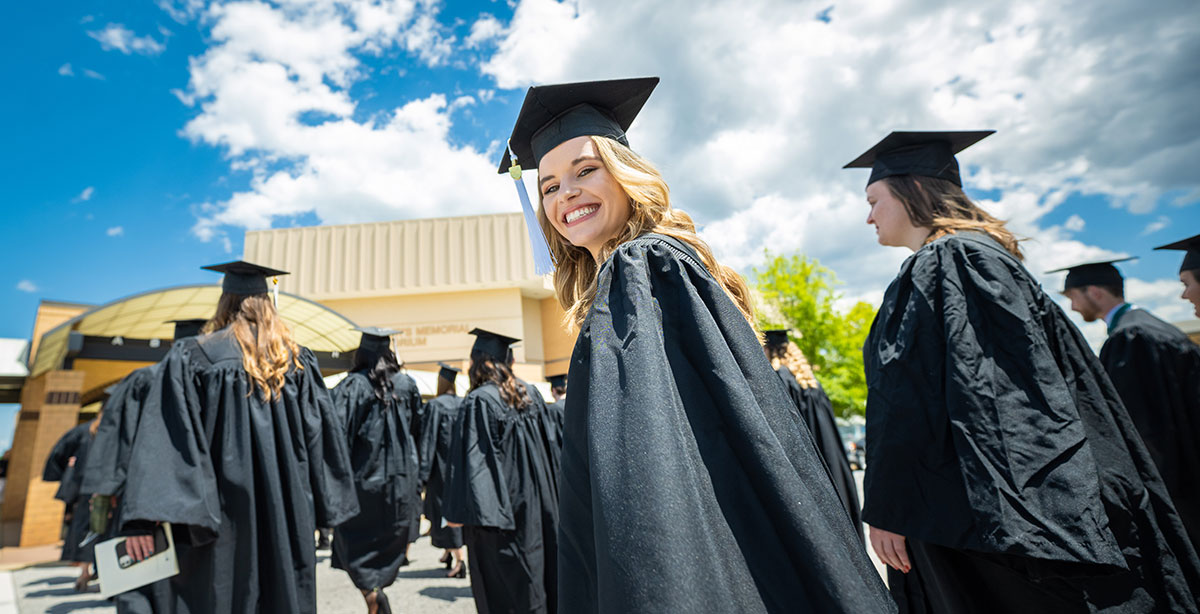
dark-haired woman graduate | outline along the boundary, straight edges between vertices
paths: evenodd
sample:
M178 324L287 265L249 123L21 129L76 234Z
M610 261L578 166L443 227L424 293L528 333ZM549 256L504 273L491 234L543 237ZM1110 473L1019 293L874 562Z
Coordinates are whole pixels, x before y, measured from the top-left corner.
M94 541L86 545L81 544L88 537L90 514L89 508L90 492L83 489L84 473L97 429L103 416L103 412L94 419L72 428L53 446L44 467L42 480L48 482L61 482L54 496L66 505L64 542L59 560L70 562L81 570L75 584L75 591L85 592L88 584L93 578L90 569L94 562ZM107 404L112 397L110 393L116 391L114 386L105 391Z
M866 195L879 243L913 250L887 291L864 347L868 391L864 521L870 525L870 544L889 567L890 587L904 612L1198 612L1200 564L1154 464L1110 380L1078 330L1022 264L1018 241L1004 223L981 209L963 192L955 154L991 132L893 133L847 167L872 168Z
M421 507L416 492L419 470L417 447L410 431L407 415L400 410L393 379L401 368L390 346L391 336L398 332L371 327L358 329L363 333L351 371L331 393L333 404L345 425L360 512L337 527L333 536L332 563L334 568L345 570L366 600L369 614L390 614L391 608L384 589L393 583L406 556L414 507Z
M92 507L108 507L111 511L110 528L120 527L123 509L121 505L130 456L143 406L161 363L134 370L117 384L100 421L84 473L83 490L92 494ZM173 600L170 581L165 579L114 596L112 600L118 614L149 614L171 611ZM207 320L203 319L174 320L174 341L198 335Z
M846 456L845 446L837 429L831 401L816 378L805 356L798 346L788 339L789 329L764 330L764 351L787 389L814 441L817 450L829 471L834 486L860 538L863 537L861 513L856 481Z
M524 614L552 614L556 612L557 486L552 470L544 405L513 374L506 358L513 338L476 329L468 371L471 389L462 402L461 418L455 429L442 512L448 522L463 526L464 540L468 548L471 585L477 609L481 614L517 613Z
M430 535L432 546L445 550L442 560L448 570L447 576L463 578L466 574L462 529L446 525L442 512L442 504L449 464L449 459L454 426L459 416L462 400L455 395L455 380L461 370L444 363L439 363L437 396L429 400L425 408L421 433L421 480L425 485L424 514L431 524Z
M717 262L687 214L671 206L666 182L652 164L629 148L625 132L659 80L651 78L534 87L528 91L500 170L520 176L514 165L537 170L540 202L531 232L536 254L550 243L557 297L579 334L570 363L562 454L559 610L565 613L690 612L751 614L766 612L877 613L896 609L831 484L828 471L796 416L795 406L764 354L754 327L750 294L739 274Z
M285 612L292 614L316 613L314 532L317 526L336 526L358 512L344 430L330 403L314 354L296 343L268 294L267 277L285 273L248 263L236 262L204 268L225 273L216 313L202 335L177 341L165 358L145 401L132 450L122 506L122 529L145 532L126 541L130 556L138 561L153 552L152 526L159 521L172 522L180 573L171 579L176 611L211 614Z

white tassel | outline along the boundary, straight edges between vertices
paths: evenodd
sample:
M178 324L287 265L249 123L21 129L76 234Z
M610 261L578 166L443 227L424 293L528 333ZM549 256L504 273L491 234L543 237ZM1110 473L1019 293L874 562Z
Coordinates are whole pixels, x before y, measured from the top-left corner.
M521 203L531 243L536 273L541 276L551 273L555 270L555 264L546 239L542 230L537 220L535 211L521 177L521 168L516 162L515 156L512 156L509 172L514 180Z

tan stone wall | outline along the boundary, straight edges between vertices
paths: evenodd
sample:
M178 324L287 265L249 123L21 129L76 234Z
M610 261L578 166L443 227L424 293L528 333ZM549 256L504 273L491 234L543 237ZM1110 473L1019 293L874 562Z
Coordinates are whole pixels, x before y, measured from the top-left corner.
M90 309L88 305L43 301L39 305L35 320L29 356L35 356L42 336L47 332L61 324L81 314Z
M565 313L554 296L540 301L542 331L546 375L552 375L565 374L568 370L570 357L577 337L577 333L567 331L562 323Z

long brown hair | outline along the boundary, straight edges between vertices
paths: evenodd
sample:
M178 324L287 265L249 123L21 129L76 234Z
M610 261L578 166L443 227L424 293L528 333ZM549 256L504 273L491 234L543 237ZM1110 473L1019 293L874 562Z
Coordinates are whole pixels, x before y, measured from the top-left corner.
M471 391L488 383L493 383L498 387L501 398L505 403L521 411L527 409L532 401L523 387L519 387L516 379L511 370L510 366L503 361L499 361L484 352L472 351L470 355L470 365L468 372Z
M752 327L756 329L753 313L753 301L746 283L736 271L717 262L707 244L697 235L693 219L683 211L671 207L668 186L657 169L647 160L615 140L605 137L591 136L598 154L608 171L621 186L630 201L632 213L621 233L603 246L598 260L585 248L573 245L558 233L547 218L544 206L538 206L537 216L556 262L554 281L558 300L566 312L565 322L571 330L581 325L595 299L597 289L596 282L599 266L619 245L649 232L670 236L686 243L698 253L704 265L724 289Z
M253 295L241 295L224 293L219 300L215 316L204 326L203 333L210 333L227 328L241 348L243 367L257 389L261 390L268 401L281 392L286 376L292 366L302 369L299 359L299 347L294 341L290 331L278 315L274 305L267 294Z
M777 369L781 366L786 366L803 389L817 388L818 384L811 366L803 353L795 343L789 341L786 346L769 345L764 348L773 368Z
M994 239L1018 259L1024 259L1019 244L1020 240L1006 228L1006 222L991 215L974 203L958 185L947 180L930 177L918 177L911 175L897 175L882 179L892 194L904 205L913 226L931 228L931 233L925 243L931 242L943 236L960 231L977 231L985 233Z

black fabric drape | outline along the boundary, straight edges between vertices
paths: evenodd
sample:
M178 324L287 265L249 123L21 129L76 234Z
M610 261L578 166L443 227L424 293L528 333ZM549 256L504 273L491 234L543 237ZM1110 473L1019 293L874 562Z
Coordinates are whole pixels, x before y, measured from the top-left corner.
M423 511L432 526L430 533L432 545L438 548L460 548L463 544L462 528L445 526L442 511L442 503L448 469L454 425L459 418L461 400L450 393L432 398L426 405L421 432L421 481L426 484Z

